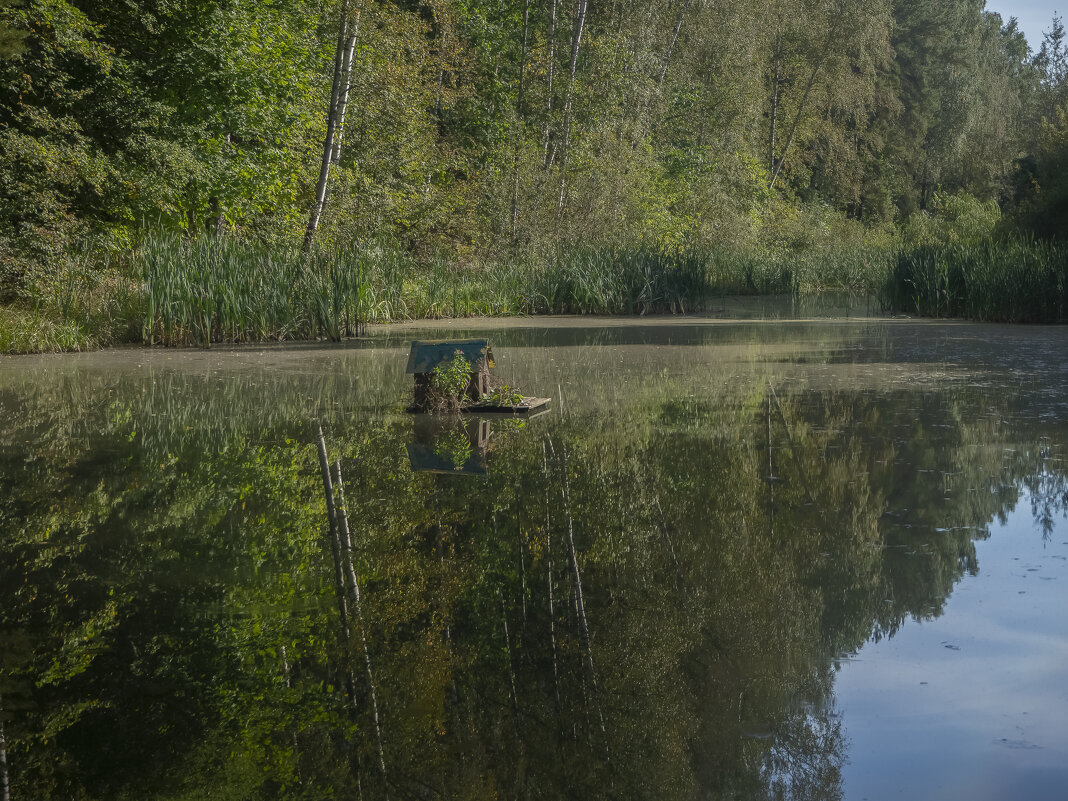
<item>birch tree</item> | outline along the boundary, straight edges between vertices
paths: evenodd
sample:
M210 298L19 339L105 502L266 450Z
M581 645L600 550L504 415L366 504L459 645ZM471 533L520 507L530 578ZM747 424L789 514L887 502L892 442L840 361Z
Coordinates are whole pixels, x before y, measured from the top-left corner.
M547 47L546 109L543 139L544 163L545 170L550 168L555 154L555 148L550 151L554 94L554 80L556 53L556 36L558 0L548 0L549 17L548 22Z
M318 179L316 183L313 206L309 216L304 239L304 252L311 251L327 201L329 180L331 168L340 158L344 131L344 123L350 94L352 73L356 43L359 31L360 9L352 13L350 0L341 0L338 28L333 67L333 77L330 98L326 116L326 129L322 149Z
M513 185L511 215L511 238L514 249L517 243L519 191L520 185L520 143L522 135L522 128L524 104L525 74L527 56L531 0L524 0L522 31L522 40L515 115L516 117L514 138L513 161Z
M575 8L570 50L568 83L564 101L559 169L560 177L556 212L557 220L561 216L565 202L566 188L566 168L570 141L577 66L586 19L588 0L575 0Z
M884 0L864 8L843 0L822 0L816 3L787 2L780 5L770 57L769 79L768 152L769 188L774 189L799 140L817 135L820 129L846 128L856 130L864 128L875 107L877 74L889 57L889 35L892 22L889 2ZM782 138L778 138L779 124L785 125Z
M686 14L693 0L684 0L679 9L672 31L668 46L663 58L663 62L659 76L658 83L663 84L673 54L676 47Z

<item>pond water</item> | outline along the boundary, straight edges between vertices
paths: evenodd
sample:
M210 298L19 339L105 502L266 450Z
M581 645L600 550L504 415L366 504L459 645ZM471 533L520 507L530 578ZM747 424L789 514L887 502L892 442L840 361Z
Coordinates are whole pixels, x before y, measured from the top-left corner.
M146 351L0 359L0 773L11 801L54 799L961 799L1063 799L1068 778L1068 329L866 319L763 320L566 318L378 328L364 341L342 345ZM404 371L410 339L489 337L502 382L553 400L550 412L528 420L422 419L403 413L411 385ZM336 513L331 527L322 466L325 454Z

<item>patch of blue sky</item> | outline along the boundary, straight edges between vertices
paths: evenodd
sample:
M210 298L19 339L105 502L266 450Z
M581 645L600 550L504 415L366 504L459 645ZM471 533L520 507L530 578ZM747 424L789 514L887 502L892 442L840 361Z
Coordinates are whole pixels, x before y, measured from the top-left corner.
M1020 28L1025 34L1032 49L1037 51L1041 45L1044 33L1049 30L1053 16L1063 16L1064 9L1068 9L1068 0L988 0L986 7L988 11L999 13L1006 22L1011 17L1016 17Z

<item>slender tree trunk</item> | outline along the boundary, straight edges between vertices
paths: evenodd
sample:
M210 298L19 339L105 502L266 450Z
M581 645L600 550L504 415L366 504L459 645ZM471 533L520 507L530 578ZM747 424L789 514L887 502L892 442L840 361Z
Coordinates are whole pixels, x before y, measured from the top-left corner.
M782 63L782 38L781 27L777 33L774 63L773 86L771 98L769 143L768 152L768 174L774 174L776 166L776 134L782 75L781 69Z
M677 16L670 42L663 60L658 82L659 86L663 84L682 27L685 15L693 0L685 0L681 7Z
M211 216L205 223L205 228L208 233L217 236L221 236L225 229L226 220L225 215L220 199L216 194L209 198L209 205ZM230 132L224 133L224 155L229 149L232 142L232 137Z
M780 173L787 155L796 135L801 118L823 62L822 57L813 68L800 101L781 155L779 156L769 184L769 190L773 189Z
M525 546L521 522L517 515L517 543L519 559L521 584L521 608L522 612L523 634L525 632L527 621L527 588L525 558Z
M446 613L442 615L444 628L443 635L448 660L450 668L450 677L452 701L454 710L459 714L460 708L458 690L453 666L454 652L451 637L451 615ZM445 573L445 556L446 550L442 522L440 500L436 492L434 502L436 518L437 548L442 577Z
M513 709L514 716L518 719L518 702L516 678L513 664L512 645L508 624L507 615L502 592L498 589L499 604L501 610L505 649L508 661L508 668L510 680Z
M559 693L558 664L555 635L554 585L553 574L551 526L549 491L549 475L546 446L544 440L542 444L543 454L543 474L546 482L545 501L546 518L545 523L548 594L549 627L555 696L558 705L560 700Z
M288 659L286 646L283 644L280 649L281 658L283 670L283 681L286 688L291 688L291 671Z
M353 23L353 29L346 43L342 71L344 76L338 101L336 132L330 160L332 164L337 164L341 156L345 119L352 83L352 72L354 64L354 57L361 17L361 10L357 10Z
M205 222L205 229L208 234L221 235L224 225L224 215L221 209L221 204L218 196L210 196L209 201L210 216Z
M668 523L660 502L659 496L655 496L654 501L660 517L661 523L661 530L664 536L676 573L676 582L677 588L681 592L684 587L684 579L681 567L670 532Z
M519 67L518 86L516 108L516 124L513 157L513 189L511 209L511 237L513 250L518 248L518 220L519 216L518 207L520 178L519 159L522 134L522 122L524 91L524 82L528 43L530 0L525 0L524 7L521 58Z
M553 86L555 67L556 27L558 0L549 0L550 15L549 20L548 46L547 90L546 117L543 140L544 162L545 170L550 168L555 155L555 147L550 152L550 146L553 108Z
M335 587L340 620L345 634L346 644L350 634L348 607L345 590L345 582L342 566L341 544L338 532L338 518L324 434L320 423L316 423L317 442L320 465L328 516L329 539L335 566Z
M351 56L359 26L350 34L349 25L350 0L341 0L338 35L334 63L334 72L320 167L320 172L315 191L315 201L309 217L304 244L305 253L311 250L326 203L330 168L335 159L335 149L340 156L340 144L337 139L338 126L345 113L341 98L347 103L350 74L346 72L346 65L351 72L352 62Z
M566 164L570 141L570 132L577 64L588 5L588 0L576 0L576 10L571 45L569 64L569 81L565 97L563 120L562 142L560 152L560 179L556 213L557 220L561 216L565 200L566 188Z
M777 412L777 416L787 436L787 440L791 450L791 455L798 471L798 475L806 494L808 503L814 505L815 501L807 475L790 428L779 400L773 386L769 379L768 384L771 400L774 401Z
M600 704L597 677L593 658L591 640L585 608L580 571L577 559L577 551L574 539L573 520L571 511L566 448L562 452L562 485L561 492L565 513L567 517L567 535L570 559L574 582L576 615L578 619L580 634L584 647L594 703L598 718L605 751L606 762L610 762L610 757L606 726Z
M771 398L770 393L766 393L766 434L768 454L768 474L767 479L768 491L769 529L773 539L775 528L775 500L774 483L777 478L774 473L773 445L771 431Z
M344 568L347 574L354 608L356 613L366 672L378 753L380 770L384 781L387 781L387 775L382 734L374 675L367 641L365 621L363 617L359 584L354 566L352 543L344 497L344 489L340 461L334 462L337 479L339 526Z
M298 785L302 785L303 781L301 767L301 753L299 740L296 728L290 729L290 740L295 758L295 770ZM291 668L288 660L287 647L283 644L280 648L280 653L283 671L283 681L284 685L287 689L291 689L292 685Z
M337 467L338 482L336 498L332 481L326 444L321 424L316 422L318 452L328 512L331 546L334 559L336 589L338 593L338 604L342 625L344 653L344 679L347 695L349 712L356 721L356 680L352 664L353 638L349 621L348 592L344 565L347 560L351 571L351 538L349 530L339 463ZM384 783L386 779L376 701L359 600L358 585L353 583L355 599L354 608L357 613L369 681L373 715L378 743L380 762ZM362 799L362 768L358 750L353 749L350 755L357 784L358 797ZM287 686L289 668L286 661ZM283 660L287 656L283 647Z
M433 3L426 3L422 6L430 13L432 21L430 26L431 36L438 41L435 55L438 61L433 116L434 123L438 136L443 135L442 114L444 87L445 66L448 55L448 28L438 21L435 7ZM425 197L429 197L432 185L433 173L432 169L427 169L423 192ZM494 76L496 77L497 69L495 65Z
M561 490L562 498L567 516L567 536L572 574L575 584L575 608L581 637L587 656L588 666L593 674L594 668L590 643L590 634L585 610L580 571L577 561L577 552L574 539L573 522L571 515L568 481L566 475L567 465L565 453L562 468L564 472L563 485Z

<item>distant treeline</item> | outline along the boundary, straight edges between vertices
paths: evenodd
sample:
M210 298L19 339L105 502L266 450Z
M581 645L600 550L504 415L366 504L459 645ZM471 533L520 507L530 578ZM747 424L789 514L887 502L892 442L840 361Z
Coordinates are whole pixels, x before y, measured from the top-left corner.
M775 0L757 5L741 0L422 0L127 0L0 0L0 300L53 304L56 276L86 268L118 274L145 232L221 236L261 248L309 249L384 247L422 264L438 259L463 265L551 259L568 247L725 250L778 259L832 249L970 242L997 236L1051 238L1064 233L1068 211L1068 61L1064 27L1055 19L1036 53L1014 22L985 11L982 0Z

